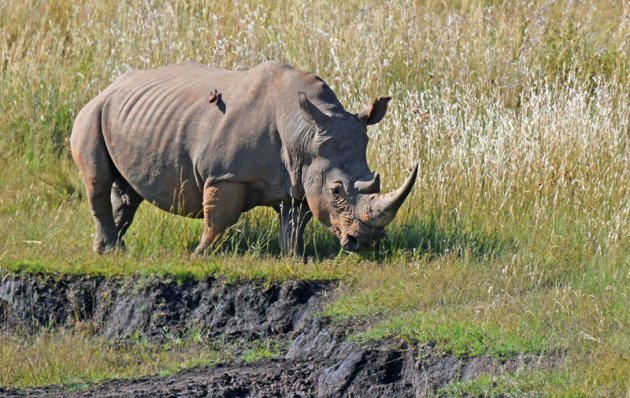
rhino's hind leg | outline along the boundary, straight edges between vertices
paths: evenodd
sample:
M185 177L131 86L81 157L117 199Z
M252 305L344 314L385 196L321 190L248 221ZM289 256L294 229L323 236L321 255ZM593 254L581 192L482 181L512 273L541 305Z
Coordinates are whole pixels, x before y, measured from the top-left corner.
M240 215L243 210L246 198L247 191L247 187L244 183L228 182L221 182L210 185L208 183L204 188L203 197L204 229L200 243L193 253L197 255L203 254L210 247L218 242L228 228L237 222Z
M95 221L96 227L93 242L93 248L96 253L101 254L116 247L117 239L117 231L115 226L109 194L109 189L105 192L105 187L101 186L92 189L92 193L88 188L88 199L90 204L92 215Z
M82 174L85 183L88 201L96 227L93 242L93 248L95 252L101 254L116 247L117 239L117 231L112 211L112 204L110 200L110 194L113 182L113 174L111 165L105 149L96 142L96 144L86 146L85 154L81 154L73 150L73 156Z
M113 214L117 232L117 246L124 247L124 242L123 238L127 230L131 224L137 209L143 200L129 184L121 178L115 178L111 190L111 199Z

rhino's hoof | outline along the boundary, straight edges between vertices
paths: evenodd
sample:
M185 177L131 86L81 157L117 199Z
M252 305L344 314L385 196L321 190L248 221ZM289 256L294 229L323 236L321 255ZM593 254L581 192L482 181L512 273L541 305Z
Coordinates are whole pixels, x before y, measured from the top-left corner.
M206 247L198 246L191 255L192 260L193 259L202 257L206 255L206 251L207 249Z
M101 255L105 255L114 251L115 251L116 247L113 245L94 245L93 249L96 254Z
M100 255L105 255L117 251L124 251L126 248L124 241L120 241L113 243L107 243L103 241L94 242L93 248L94 252Z

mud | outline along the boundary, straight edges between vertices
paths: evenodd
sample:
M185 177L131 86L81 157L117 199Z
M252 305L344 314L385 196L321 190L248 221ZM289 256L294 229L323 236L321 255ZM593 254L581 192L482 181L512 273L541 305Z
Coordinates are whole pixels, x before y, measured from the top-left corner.
M18 274L5 276L0 286L0 329L32 333L43 327L73 326L79 323L110 339L119 339L144 337L156 340L181 336L191 331L195 331L206 337L247 338L254 339L287 334L302 327L307 315L314 312L332 289L331 283L313 281L306 283L293 281L267 285L260 282L228 283L224 280L210 277L202 281L194 280L180 281L170 278L150 278L108 279L103 277Z
M138 334L157 340L199 329L209 338L220 335L228 339L272 338L286 341L289 348L282 358L249 364L231 363L211 368L201 368L166 377L147 377L134 380L115 380L96 385L81 391L69 391L57 386L25 390L0 389L0 396L99 397L410 397L434 396L438 389L453 382L471 380L482 374L516 373L537 368L555 366L556 359L536 356L524 356L503 360L487 357L459 358L439 353L428 345L410 345L394 340L359 344L348 341L345 330L329 324L319 316L323 304L333 293L336 284L328 282L288 282L270 285L254 282L231 284L219 279L179 282L167 279L151 278L114 279L87 277L56 277L40 275L7 275L0 285L0 324L3 329L33 332L42 327L54 327L90 323L95 330L112 339L122 339Z

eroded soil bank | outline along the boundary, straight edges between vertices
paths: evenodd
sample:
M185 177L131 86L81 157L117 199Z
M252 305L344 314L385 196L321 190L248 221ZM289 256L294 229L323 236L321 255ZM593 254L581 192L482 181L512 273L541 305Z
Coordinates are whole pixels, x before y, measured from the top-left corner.
M348 341L344 329L327 323L320 315L322 306L334 293L336 283L311 281L264 284L259 282L228 283L224 280L210 277L205 280L179 281L157 277L117 279L87 276L63 276L20 274L6 274L0 284L0 328L21 333L31 333L43 327L72 327L79 324L111 339L122 339L141 336L159 341L195 331L210 339L220 336L226 340L272 338L286 342L288 349L282 358L249 364L230 363L212 368L202 368L184 372L168 377L150 377L133 380L116 380L100 384L81 391L69 391L57 386L26 390L0 389L0 396L183 397L384 397L428 396L452 382L474 379L484 373L517 372L551 365L550 359L533 356L524 356L507 360L501 360L485 357L463 359L437 353L430 346L405 344L397 341L374 342L361 345Z
M141 277L111 279L91 276L66 276L19 274L9 274L4 277L0 287L0 328L12 331L33 332L43 327L73 326L79 323L110 339L119 339L144 337L156 340L182 336L193 331L209 338L221 335L227 338L246 338L255 339L289 334L294 331L303 328L306 317L318 309L333 287L331 283L321 282L290 282L266 285L260 282L228 283L223 279L209 277L204 280L193 280L179 281L173 278Z

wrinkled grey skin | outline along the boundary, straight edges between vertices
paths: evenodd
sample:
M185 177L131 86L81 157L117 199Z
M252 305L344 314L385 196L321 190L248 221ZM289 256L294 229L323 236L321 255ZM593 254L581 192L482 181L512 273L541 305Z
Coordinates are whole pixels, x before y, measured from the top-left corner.
M312 214L332 230L346 250L358 250L381 238L385 225L391 221L415 182L417 166L402 187L394 193L380 194L379 174L370 172L366 159L367 137L366 126L382 120L390 98L380 98L359 115L346 112L330 88L318 77L277 62L267 62L245 72L226 71L190 62L147 71L136 71L125 74L83 108L76 118L70 141L72 154L84 179L91 211L95 221L94 249L98 254L123 244L123 237L140 203L146 200L163 209L177 214L204 219L204 232L195 253L202 253L214 244L237 219L241 213L257 206L271 206L278 212L281 220L280 240L283 253L302 255L304 229Z

